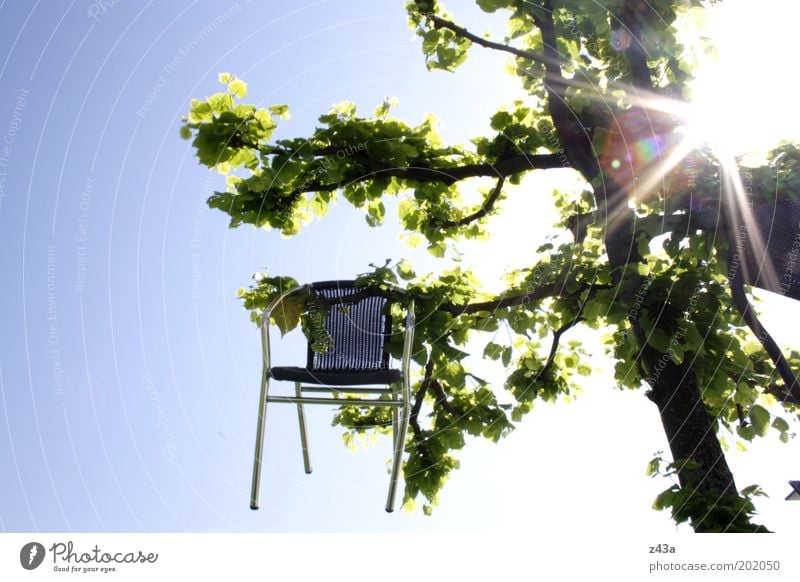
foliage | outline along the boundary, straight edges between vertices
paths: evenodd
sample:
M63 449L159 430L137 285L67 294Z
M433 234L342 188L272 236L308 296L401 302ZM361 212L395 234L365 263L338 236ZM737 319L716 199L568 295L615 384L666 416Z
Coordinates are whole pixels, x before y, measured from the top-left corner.
M744 488L740 495L725 493L711 498L712 493L698 490L695 483L681 487L676 483L658 495L653 504L653 508L660 511L669 509L676 524L692 520L694 527L707 533L762 533L770 531L763 526L751 523L751 519L756 512L753 501L754 497L767 495L758 485L752 485ZM669 463L661 470L661 464L665 461L658 455L648 464L648 472L651 476L676 477L679 470L692 464L692 460L680 460Z
M663 397L681 383L707 416L705 432L733 435L737 445L771 433L788 442L797 411L760 336L755 338L730 296L731 271L720 165L707 150L692 151L679 167L664 169L661 162L679 139L675 120L642 107L634 97L645 91L679 101L691 76L676 36L676 20L702 14L700 1L654 0L650 2L553 0L537 4L521 0L477 0L481 9L508 16L508 34L500 40L472 34L434 0L407 2L410 25L420 37L427 67L454 72L477 46L509 53L509 68L530 95L490 114L492 132L463 145L444 145L434 115L413 126L391 116L396 100L387 97L370 116L357 113L355 103L335 104L308 138L271 139L279 121L289 119L286 104L263 108L244 103L247 86L231 74L219 75L227 90L192 102L180 135L192 141L200 163L227 175L227 190L212 194L207 204L229 215L231 228L250 223L290 236L341 199L364 212L370 227L384 222L388 198L397 198L398 219L411 246L425 241L432 256L450 259L460 240L484 238L486 223L501 210L502 200L531 173L569 166L583 179L579 188L532 194L556 206L561 216L535 264L522 266L505 275L506 290L496 296L484 292L476 274L451 261L437 273L418 274L409 261L387 262L358 277L360 282L387 290L401 282L416 303L417 319L413 358L421 370L414 382L415 403L404 470L408 508L420 497L427 514L436 503L439 490L459 464L458 453L473 436L499 441L540 401L550 402L578 394L578 378L593 372L579 331L601 330L618 386L644 392L663 409L675 405ZM673 441L673 459L666 473L679 479L654 504L698 529L717 531L759 531L750 522L756 488L730 493L731 476L723 459L714 469L702 460L719 456ZM769 197L777 180L798 192L800 148L783 143L762 167L749 168L754 199ZM300 324L322 350L328 345L321 324L326 308L306 293L278 303L271 317L283 333ZM368 431L386 432L387 414L345 405L334 418L350 444ZM299 283L288 277L261 277L240 295L257 322L261 310ZM497 179L478 206L464 203L464 185L477 176ZM478 357L496 361L508 372L504 381L481 378L471 372ZM699 482L692 477L696 471L719 471L718 478ZM398 339L388 346L395 358L403 351ZM657 174L646 194L636 187ZM800 367L800 353L788 358L795 371Z

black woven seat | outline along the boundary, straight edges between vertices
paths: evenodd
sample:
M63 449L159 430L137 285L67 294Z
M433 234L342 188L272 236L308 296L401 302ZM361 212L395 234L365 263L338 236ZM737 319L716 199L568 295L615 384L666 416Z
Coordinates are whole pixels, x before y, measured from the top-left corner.
M390 384L400 381L402 377L400 370L393 369L360 371L321 371L298 367L271 367L270 376L276 380L335 386L355 386L371 384Z

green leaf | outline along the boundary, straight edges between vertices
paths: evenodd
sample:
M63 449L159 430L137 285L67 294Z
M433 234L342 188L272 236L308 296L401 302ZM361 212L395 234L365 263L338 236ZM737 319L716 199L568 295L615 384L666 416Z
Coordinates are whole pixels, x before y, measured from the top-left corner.
M508 28L510 37L512 39L527 33L531 31L531 26L530 22L527 18L515 16L509 19L509 24Z
M397 270L398 276L402 279L407 281L414 279L416 275L411 264L406 261L400 261L397 266Z
M375 118L385 118L388 114L391 108L397 105L398 101L397 97L391 97L387 96L381 104L377 106L374 112Z
M494 12L502 8L509 8L514 4L514 0L477 0L477 4L483 11L488 12Z
M673 346L673 348L668 351L669 356L676 365L680 365L682 362L684 357L684 353L683 349L679 346Z
M654 477L660 474L660 465L663 460L660 456L656 456L648 462L646 470L646 475L649 476Z
M230 110L234 103L232 94L227 93L218 93L208 98L207 103L213 112L220 113Z
M741 490L741 494L746 497L760 496L769 497L762 489L759 485L755 484L744 488Z
M208 102L204 101L195 100L191 102L189 114L189 121L193 123L198 123L205 120L210 119L212 109Z
M748 441L752 441L755 435L755 432L753 426L738 426L736 430L738 435L742 438Z
M498 360L501 356L505 346L500 345L493 342L489 342L484 349L483 355L493 360Z
M305 300L300 294L294 294L282 299L273 309L271 313L271 319L281 332L282 336L298 326L300 322L300 316L304 308Z
M678 497L676 491L672 488L671 488L664 491L657 496L653 504L653 509L660 511L673 506L676 502Z
M245 82L239 79L235 79L228 84L228 90L237 97L241 99L245 98L247 94L247 86Z
M664 331L658 328L653 328L647 339L647 343L652 347L662 353L667 353L670 346L670 339Z
M749 416L756 434L762 437L766 435L769 429L771 415L765 408L755 403L750 409Z
M788 431L790 427L787 421L780 417L775 417L772 423L772 427L779 431L783 433Z
M277 105L273 105L268 107L268 109L272 114L277 116L283 119L289 119L289 106L285 104L279 104Z
M512 115L505 111L500 111L495 113L491 119L491 127L496 130L501 131L506 127L511 124L513 120Z

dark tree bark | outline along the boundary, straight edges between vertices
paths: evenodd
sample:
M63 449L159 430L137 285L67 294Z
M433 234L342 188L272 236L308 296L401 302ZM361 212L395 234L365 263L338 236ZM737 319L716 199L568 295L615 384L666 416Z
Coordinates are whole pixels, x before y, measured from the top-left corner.
M678 464L678 476L681 488L694 488L698 494L708 494L709 498L718 500L727 495L738 495L733 475L729 468L714 429L713 422L702 400L693 371L688 366L675 364L672 360L659 359L659 375L653 382L647 397L657 405L673 458ZM714 525L718 520L714 520L715 506L706 507L704 515L692 515L692 526L696 532L718 531ZM660 354L646 354L649 360ZM691 461L684 467L680 464L685 460Z

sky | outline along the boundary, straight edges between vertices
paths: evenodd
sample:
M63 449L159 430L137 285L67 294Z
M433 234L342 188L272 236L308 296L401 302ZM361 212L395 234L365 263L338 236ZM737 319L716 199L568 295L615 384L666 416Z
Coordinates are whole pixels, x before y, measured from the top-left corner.
M671 484L645 476L645 466L656 452L668 450L655 407L641 393L621 392L606 375L593 376L575 402L539 406L512 435L498 444L470 441L433 514L383 511L390 446L386 438L366 451L348 452L327 408L308 409L313 475L303 474L294 408L271 406L268 415L260 511L248 508L260 371L259 336L235 294L256 270L292 276L301 281L349 278L390 257L410 257L427 266L431 259L399 242L397 224L370 230L360 212L341 206L291 239L247 227L229 230L227 216L205 206L211 191L224 188L224 179L199 166L178 131L190 99L219 91L218 73L231 72L248 82L249 101L262 106L288 102L292 117L274 137L307 136L331 104L348 99L368 113L389 94L400 99L394 114L414 124L430 111L441 118L445 139L460 143L487 131L490 114L521 95L515 79L503 73L504 57L476 50L458 73L428 72L399 1L213 2L209 0L164 2L40 2L0 1L0 265L5 276L0 291L0 531L219 532L402 532L529 531L532 523L546 524L548 536L590 535L615 530L667 535L686 532L649 507L657 493ZM506 218L491 225L495 236L482 248L465 245L465 260L491 282L505 266L525 265L547 233L552 210L541 205L552 182L528 179L506 203ZM798 533L800 504L786 507L787 480L800 478L797 442L784 446L774 440L728 456L740 487L759 482L771 497L757 504L766 524L779 532ZM461 21L501 30L502 19L453 2ZM292 342L277 351L276 359L299 356ZM779 304L767 326L788 308Z

